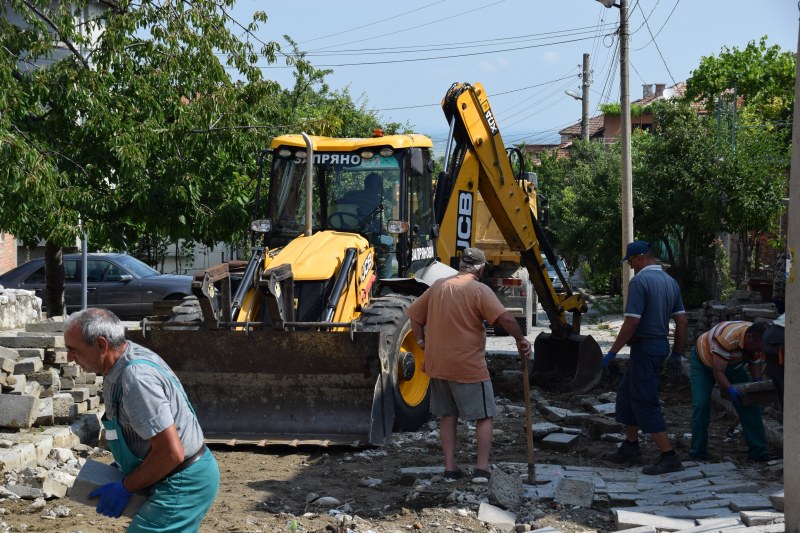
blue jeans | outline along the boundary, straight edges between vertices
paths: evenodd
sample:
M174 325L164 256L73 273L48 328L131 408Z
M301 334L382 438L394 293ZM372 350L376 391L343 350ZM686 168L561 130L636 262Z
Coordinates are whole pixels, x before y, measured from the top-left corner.
M713 376L712 369L703 364L699 359L695 348L692 348L690 356L690 378L692 397L692 412L691 421L692 439L690 453L692 457L703 458L707 456L708 428L710 417L711 395L716 382ZM762 410L760 405L735 407L738 414L749 450L748 457L752 459L760 458L768 453L762 415ZM736 368L730 364L726 370L725 375L732 384L749 382L749 375L743 367Z
M618 386L616 405L616 420L624 425L633 426L639 426L642 431L648 433L658 433L666 430L666 426L660 406L659 401L660 379L659 374L666 358L670 354L669 344L666 339L642 339L632 344L629 365Z

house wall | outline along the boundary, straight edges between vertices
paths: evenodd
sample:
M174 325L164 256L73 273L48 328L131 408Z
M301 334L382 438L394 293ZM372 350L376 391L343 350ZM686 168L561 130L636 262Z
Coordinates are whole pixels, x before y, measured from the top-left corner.
M0 274L7 272L17 266L17 248L16 241L12 235L0 232Z

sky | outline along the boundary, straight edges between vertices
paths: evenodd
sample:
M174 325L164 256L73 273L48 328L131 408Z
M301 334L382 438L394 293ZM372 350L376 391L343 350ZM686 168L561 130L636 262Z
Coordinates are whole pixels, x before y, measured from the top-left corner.
M384 122L410 123L414 131L432 136L436 144L446 138L447 126L440 102L453 82L483 83L506 144L558 142L558 130L580 121L582 103L564 94L568 90L581 95L581 66L583 53L590 53L590 116L598 115L601 103L619 102L619 8L606 8L596 0L408 0L396 2L350 0L343 2L311 0L304 2L238 0L231 16L243 23L250 21L255 10L265 11L268 17L256 34L259 40L280 42L284 53L292 51L282 36L291 36L315 67L334 70L325 80L333 90L348 88L351 96L376 111ZM631 101L643 97L643 84L665 83L668 87L689 78L703 56L717 56L724 47L742 48L766 35L768 45L777 45L786 51L797 51L800 12L796 0L629 0ZM294 80L283 59L262 69L266 77L290 88Z

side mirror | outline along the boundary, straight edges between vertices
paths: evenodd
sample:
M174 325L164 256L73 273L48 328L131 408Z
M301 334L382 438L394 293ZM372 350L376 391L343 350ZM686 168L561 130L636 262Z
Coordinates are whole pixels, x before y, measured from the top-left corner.
M409 150L410 160L410 176L414 177L423 176L425 168L424 163L422 150L419 148L412 148Z
M125 283L129 282L133 280L133 276L128 274L123 274L119 276L118 281Z

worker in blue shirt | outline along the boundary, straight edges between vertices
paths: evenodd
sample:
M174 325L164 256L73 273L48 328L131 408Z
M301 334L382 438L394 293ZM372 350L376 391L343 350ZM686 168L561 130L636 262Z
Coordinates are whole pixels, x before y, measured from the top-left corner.
M658 265L648 242L635 241L628 244L622 262L628 262L636 274L630 281L622 326L610 350L603 358L602 366L607 367L624 345L630 345L630 359L628 367L619 384L616 402L616 420L625 425L626 439L616 451L606 456L609 460L619 463L639 463L641 458L638 436L639 429L650 434L662 455L656 463L644 467L642 471L646 476L684 470L681 460L674 450L666 433L666 425L659 403L659 374L668 355L672 367L680 367L682 354L687 338L687 321L678 283ZM675 321L676 327L671 353L668 339L670 318Z

